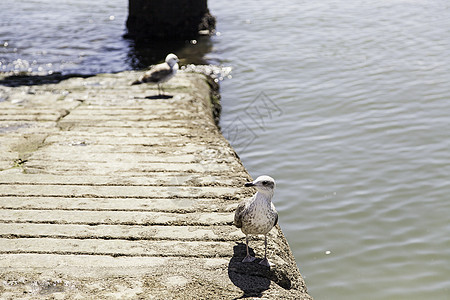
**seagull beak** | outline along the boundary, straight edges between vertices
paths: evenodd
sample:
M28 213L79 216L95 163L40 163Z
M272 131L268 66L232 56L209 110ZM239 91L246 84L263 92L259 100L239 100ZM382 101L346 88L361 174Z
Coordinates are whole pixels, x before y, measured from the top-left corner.
M244 186L247 187L251 187L256 185L252 182L248 182L247 184L246 182Z

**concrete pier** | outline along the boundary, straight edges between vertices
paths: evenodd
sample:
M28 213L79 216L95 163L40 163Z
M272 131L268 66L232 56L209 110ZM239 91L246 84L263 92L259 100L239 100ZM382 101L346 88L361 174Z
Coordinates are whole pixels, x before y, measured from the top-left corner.
M87 78L69 78L57 83L33 84L26 81L0 80L0 299L233 299L245 296L269 299L312 299L309 295L286 240L278 226L269 235L269 259L276 265L269 269L254 263L240 263L245 253L245 236L232 225L234 210L239 200L254 193L242 185L251 179L234 151L215 125L211 102L212 89L205 75L179 72L175 78L165 85L166 93L174 97L165 99L157 98L156 86L143 85L129 86L130 82L139 77L140 72L124 72L116 74L103 74ZM264 252L263 238L250 242L259 260Z

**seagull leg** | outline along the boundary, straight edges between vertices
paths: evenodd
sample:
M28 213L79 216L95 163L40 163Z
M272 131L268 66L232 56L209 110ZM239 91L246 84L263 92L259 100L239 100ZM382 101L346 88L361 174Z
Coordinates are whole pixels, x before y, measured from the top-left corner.
M161 88L159 83L157 84L158 90L158 96L159 96L163 95L161 93Z
M264 258L259 264L269 267L270 267L270 264L267 258L267 235L265 235L265 254Z
M244 262L253 262L256 258L252 256L249 254L248 239L248 235L246 235L246 247L247 253L246 257L241 261Z

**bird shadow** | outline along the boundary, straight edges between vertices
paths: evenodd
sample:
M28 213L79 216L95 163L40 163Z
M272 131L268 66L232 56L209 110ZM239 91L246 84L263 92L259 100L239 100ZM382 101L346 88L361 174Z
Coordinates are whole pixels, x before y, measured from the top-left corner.
M246 245L243 243L239 243L233 247L234 254L229 263L228 268L228 275L233 284L243 291L243 295L237 299L241 299L249 297L261 297L263 292L269 288L271 282L269 274L271 269L258 263L262 259L256 259L254 262L248 263L241 262L246 255ZM249 248L249 252L253 257L255 254L253 249Z
M289 290L293 287L293 278L285 268L274 265L269 267L259 264L262 259L258 257L254 262L246 263L241 262L246 255L246 247L245 243L239 242L233 248L234 252L228 266L228 275L233 284L242 290L243 294L239 297L234 299L241 299L251 297L261 297L265 290L269 289L271 282L275 283L284 289ZM253 249L249 248L249 251L252 256L255 256Z
M146 96L145 99L155 100L160 99L170 99L174 97L171 95L153 95L151 96Z

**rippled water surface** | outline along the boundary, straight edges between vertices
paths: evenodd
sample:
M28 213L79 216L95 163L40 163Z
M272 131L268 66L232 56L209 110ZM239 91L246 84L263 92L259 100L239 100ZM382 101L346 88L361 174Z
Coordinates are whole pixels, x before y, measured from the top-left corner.
M217 1L210 1L210 5L218 16L221 35L216 44L224 59L234 66L233 79L222 84L223 107L222 127L252 175L269 174L278 180L275 203L280 212L280 221L311 294L317 299L450 299L450 38L449 4L445 1L308 1L281 0L275 3L271 1L234 1L225 7Z
M223 110L221 124L225 136L230 140L253 177L263 174L272 175L278 182L275 201L280 214L280 221L311 294L317 299L450 299L450 17L450 5L447 1L403 0L377 1L348 0L298 1L293 0L265 1L209 0L209 7L217 18L219 34L210 40L174 45L177 53L186 62L212 62L233 67L233 78L222 82L221 89ZM127 11L127 1L61 1L39 0L31 1L3 0L0 4L0 70L29 70L36 72L109 72L141 67L160 59L166 48L156 55L159 46L147 51L122 38Z

